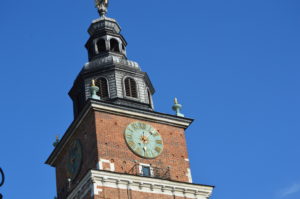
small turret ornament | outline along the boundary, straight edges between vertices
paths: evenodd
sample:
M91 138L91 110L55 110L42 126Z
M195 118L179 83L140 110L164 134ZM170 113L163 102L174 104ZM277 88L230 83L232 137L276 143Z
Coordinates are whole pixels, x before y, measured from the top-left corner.
M176 113L176 115L180 117L185 117L183 116L185 115L180 112L182 108L182 105L178 103L178 99L176 97L174 100L174 106L173 104L172 108Z
M53 144L54 147L56 147L60 141L59 136L56 136L56 139L54 143Z
M95 0L95 4L97 9L98 9L99 14L101 17L105 17L106 14L108 9L107 9L109 4L109 0Z
M99 87L96 86L95 81L93 78L90 89L91 97L89 98L93 99L100 100L100 98L97 94L98 90L99 92Z

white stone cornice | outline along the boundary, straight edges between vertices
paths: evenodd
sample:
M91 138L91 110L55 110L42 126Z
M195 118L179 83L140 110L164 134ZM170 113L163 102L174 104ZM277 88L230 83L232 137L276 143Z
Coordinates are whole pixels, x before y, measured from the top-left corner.
M66 199L80 199L84 197L88 191L92 191L92 195L97 195L103 190L98 188L99 186L104 188L129 189L133 191L150 193L155 194L169 195L181 197L201 199L206 199L210 197L212 193L214 187L213 186L194 184L164 180L153 178L144 177L124 174L110 172L97 170L91 170L70 194Z

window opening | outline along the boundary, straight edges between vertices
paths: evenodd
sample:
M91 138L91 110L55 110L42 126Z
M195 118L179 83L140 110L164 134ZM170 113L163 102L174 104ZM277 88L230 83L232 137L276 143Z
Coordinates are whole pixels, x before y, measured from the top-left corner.
M151 170L149 166L142 166L142 176L151 177Z
M111 39L110 41L110 45L111 51L116 52L120 52L119 46L119 42L115 39Z
M126 78L125 81L125 88L126 96L131 97L137 98L137 88L135 80L131 78Z
M101 39L97 41L98 54L99 53L101 53L106 51L106 47L105 40Z
M100 79L99 77L96 81L96 86L99 87L99 91L97 93L98 96L100 96L100 98L104 99L109 97L108 84L106 79L102 77Z

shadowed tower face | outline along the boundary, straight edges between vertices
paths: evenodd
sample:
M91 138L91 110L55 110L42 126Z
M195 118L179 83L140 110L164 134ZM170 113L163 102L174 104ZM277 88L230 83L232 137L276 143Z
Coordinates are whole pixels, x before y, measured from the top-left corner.
M74 120L61 139L54 143L55 148L45 163L56 168L57 198L62 199L136 199L155 198L168 199L193 198L206 199L210 197L213 187L208 185L193 184L185 137L185 131L193 121L180 113L181 106L176 99L173 108L175 115L170 115L154 111L152 96L155 91L148 75L142 71L138 63L128 59L126 55L127 42L120 33L121 29L116 20L106 17L108 0L96 0L96 6L101 17L93 21L88 30L90 36L86 44L86 48L88 52L88 60L76 78L69 94L73 102L74 112Z

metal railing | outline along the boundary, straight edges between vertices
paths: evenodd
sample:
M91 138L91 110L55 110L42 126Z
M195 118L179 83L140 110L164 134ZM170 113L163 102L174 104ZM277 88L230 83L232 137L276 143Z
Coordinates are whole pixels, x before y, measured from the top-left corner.
M151 166L148 167L150 172L148 173L144 173L142 168L146 166L140 165L137 163L127 172L125 173L129 174L139 176L149 177L161 179L168 180L170 180L171 177L170 172L170 167L162 168Z

